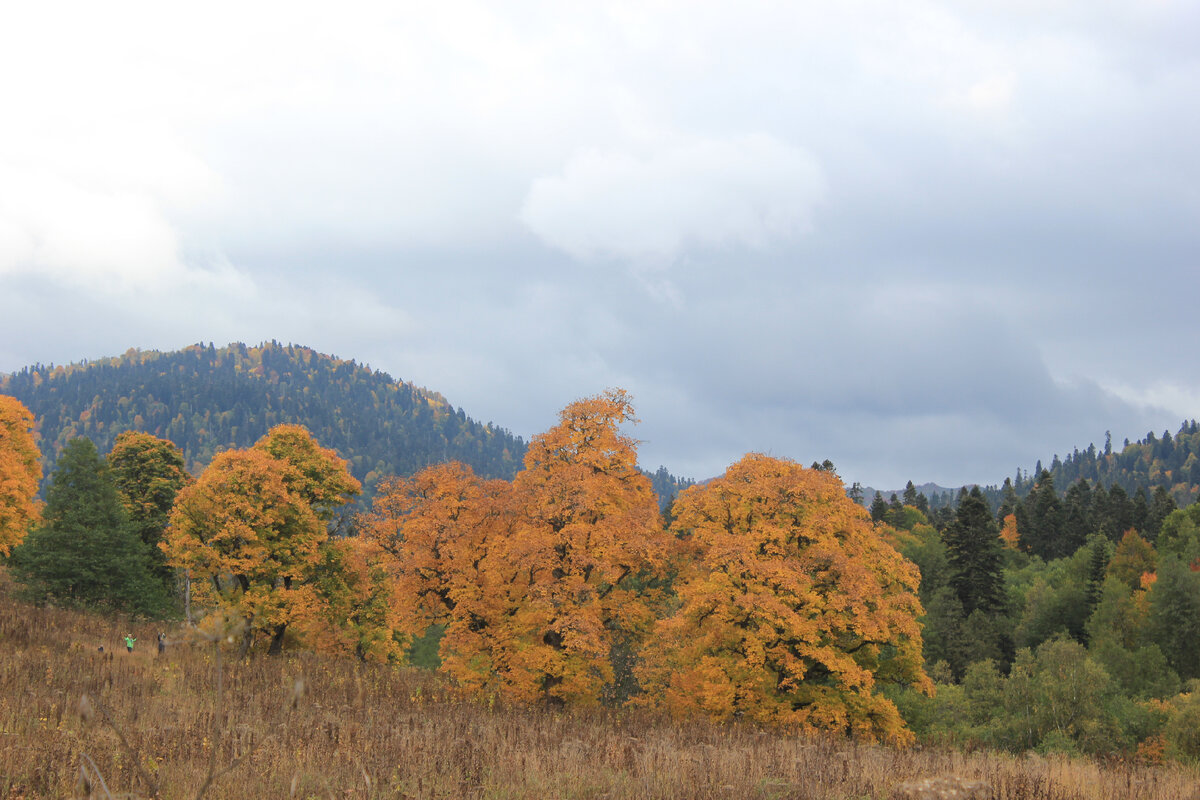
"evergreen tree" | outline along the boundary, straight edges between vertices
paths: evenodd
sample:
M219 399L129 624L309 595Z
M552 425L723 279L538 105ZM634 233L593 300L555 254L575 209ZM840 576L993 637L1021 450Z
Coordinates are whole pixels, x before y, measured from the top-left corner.
M1096 536L1087 544L1088 550L1088 559L1085 592L1086 604L1089 615L1096 607L1101 597L1103 586L1112 554L1112 544L1102 537Z
M1143 533L1148 540L1152 542L1156 539L1161 529L1163 521L1177 508L1176 502L1167 489L1160 485L1155 488Z
M950 570L949 582L961 602L965 616L969 616L976 610L995 612L1002 610L1004 603L1004 587L1002 571L1002 554L998 528L982 493L978 487L974 487L960 502L954 521L943 533Z
M1065 497L1062 529L1060 539L1052 549L1060 556L1074 552L1084 544L1090 531L1089 512L1090 490L1086 478L1072 485L1068 490Z
M14 566L18 579L26 585L26 594L36 600L52 600L73 605L100 606L136 613L158 613L166 608L166 594L161 582L153 575L149 554L123 508L104 463L90 439L78 437L66 443L53 474L43 525L33 531L14 553Z
M870 509L870 513L871 519L875 522L879 522L883 520L887 514L889 509L880 492L876 490Z
M1135 493L1131 504L1132 510L1130 522L1130 528L1134 529L1140 532L1144 531L1149 514L1149 504L1144 487L1139 487ZM1124 530L1120 535L1124 535Z
M998 523L1003 524L1003 520L1010 514L1015 514L1017 507L1020 506L1020 500L1017 495L1011 479L1006 478L1001 490L1001 501L996 516Z
M1072 552L1063 548L1060 538L1064 520L1062 505L1057 495L1053 480L1049 472L1042 470L1039 474L1036 488L1026 499L1025 504L1030 521L1031 535L1026 537L1025 532L1021 530L1021 540L1028 551L1047 560L1068 555Z
M1112 541L1119 541L1126 531L1134 527L1134 506L1125 490L1118 484L1114 484L1109 490L1107 519L1101 523L1101 529Z

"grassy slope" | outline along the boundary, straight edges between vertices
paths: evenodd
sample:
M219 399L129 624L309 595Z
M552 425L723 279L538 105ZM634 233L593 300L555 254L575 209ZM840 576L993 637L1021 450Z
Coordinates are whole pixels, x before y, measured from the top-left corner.
M222 768L243 755L245 760L213 782L206 798L344 797L373 798L888 798L902 782L944 774L986 781L994 798L1195 798L1195 775L1178 768L1154 770L1071 761L856 746L843 740L804 740L740 725L683 724L632 715L597 712L576 714L488 706L456 699L434 675L300 654L224 665L225 702L215 766ZM196 797L213 761L215 660L210 645L175 645L162 657L153 652L158 626L59 610L30 608L13 601L0 573L0 798L76 797L82 753L94 760L113 795L149 796L146 778L158 783L162 798ZM83 692L95 699L99 714L86 724L77 710ZM131 757L101 715L108 712L138 757ZM297 677L303 675L306 690L293 709L288 700ZM120 639L129 630L139 639L134 654L126 653Z

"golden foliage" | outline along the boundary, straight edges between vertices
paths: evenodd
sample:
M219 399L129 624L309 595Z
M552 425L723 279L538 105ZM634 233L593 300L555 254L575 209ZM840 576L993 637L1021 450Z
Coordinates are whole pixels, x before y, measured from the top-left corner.
M809 732L819 730L846 732L863 739L905 743L912 740L894 705L875 690L879 682L907 684L929 691L933 686L922 670L917 569L877 535L865 510L847 498L839 478L828 472L807 469L791 461L751 453L729 469L721 478L685 491L675 502L672 531L689 546L693 556L676 580L679 608L656 626L638 676L646 690L640 702L680 713L698 713L715 718L745 717Z
M327 523L338 503L357 491L359 486L333 451L320 448L302 428L282 426L273 430L252 449L220 452L197 481L179 492L161 548L172 565L190 570L193 578L206 580L213 588L223 608L236 610L247 621L247 647L254 632L270 629L275 633L274 650L279 647L285 627L322 605L311 579L324 557L322 547L328 539Z
M414 632L435 621L447 625L441 644L442 667L469 691L532 701L594 703L615 678L610 654L618 642L645 632L653 620L653 592L645 584L663 571L668 545L649 480L636 468L636 443L618 430L622 423L635 421L629 397L617 390L571 404L562 413L559 425L531 441L523 470L512 483L479 480L465 465L453 464L431 467L409 479L387 483L364 527L368 535L394 556L400 591L415 610Z
M999 535L1005 547L1014 550L1020 549L1020 539L1015 514L1009 514L1004 517L1002 526Z
M35 497L42 474L41 457L34 439L34 422L32 413L17 399L7 395L0 395L0 556L8 556L13 548L21 542L30 527L39 520L40 506Z

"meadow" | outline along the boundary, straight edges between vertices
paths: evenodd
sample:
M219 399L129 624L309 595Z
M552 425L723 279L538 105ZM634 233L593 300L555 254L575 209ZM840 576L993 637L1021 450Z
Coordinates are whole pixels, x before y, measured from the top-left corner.
M1198 773L1185 768L917 748L899 750L834 739L804 739L744 724L683 722L616 710L563 712L483 703L461 698L437 675L426 670L393 668L301 653L234 661L203 640L189 641L179 627L21 604L12 598L9 584L0 578L0 799L80 797L251 798L607 798L793 798L809 800L921 797L1063 800L1200 799ZM154 645L161 629L171 643L162 655ZM138 639L133 653L127 653L121 639L128 632Z

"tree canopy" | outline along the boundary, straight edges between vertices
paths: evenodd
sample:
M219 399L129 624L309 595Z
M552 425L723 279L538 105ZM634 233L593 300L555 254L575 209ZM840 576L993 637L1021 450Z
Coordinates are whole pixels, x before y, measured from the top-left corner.
M740 716L790 726L803 731L826 730L849 732L863 738L902 742L911 739L895 706L878 691L879 683L932 687L922 668L917 569L878 536L866 512L847 497L840 480L830 472L806 469L791 461L752 453L730 467L722 477L685 491L676 501L672 532L687 544L691 557L677 579L678 610L655 627L640 674L646 704L721 718Z
M13 548L21 542L39 515L39 505L35 498L42 474L41 457L33 436L34 420L31 411L15 398L0 394L0 557L8 556Z
M168 602L162 583L153 574L149 551L127 516L102 458L91 441L82 437L68 442L53 474L43 524L35 529L13 553L17 576L27 586L26 592L36 599L146 613L160 613Z
M291 425L277 427L251 449L220 452L196 482L179 492L162 547L172 565L188 569L210 583L220 605L244 621L243 650L248 649L257 631L270 631L272 652L280 651L288 625L296 619L298 611L316 604L310 579L323 557L321 547L329 538L326 524L339 503L347 503L360 488L335 452L319 447L304 430Z

